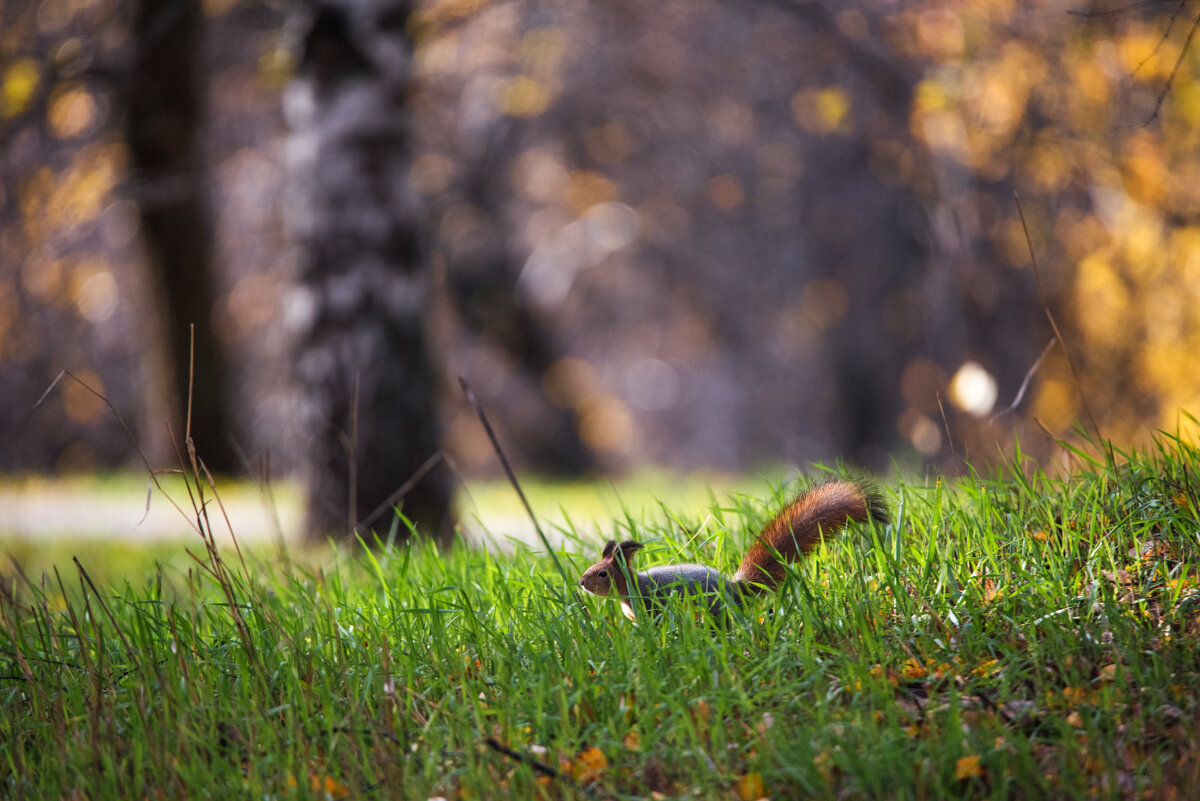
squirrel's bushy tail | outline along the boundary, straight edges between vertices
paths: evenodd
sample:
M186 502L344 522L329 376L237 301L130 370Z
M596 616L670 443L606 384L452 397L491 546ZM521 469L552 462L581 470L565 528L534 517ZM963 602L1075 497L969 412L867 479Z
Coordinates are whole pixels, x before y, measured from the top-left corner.
M746 554L734 578L740 591L772 590L782 582L786 574L784 563L792 563L815 548L825 536L834 534L850 520L857 522L872 520L882 525L888 524L890 516L886 502L878 490L864 480L835 479L816 486L803 493L784 508L762 531Z

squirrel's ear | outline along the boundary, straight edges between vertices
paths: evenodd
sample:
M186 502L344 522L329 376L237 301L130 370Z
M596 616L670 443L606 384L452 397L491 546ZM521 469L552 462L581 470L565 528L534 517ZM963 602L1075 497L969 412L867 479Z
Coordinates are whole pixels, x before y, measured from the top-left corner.
M617 546L617 542L614 540L609 540L604 544L601 557L604 559L610 558Z
M628 563L636 552L644 547L642 544L632 540L627 540L616 546L620 551L624 560Z

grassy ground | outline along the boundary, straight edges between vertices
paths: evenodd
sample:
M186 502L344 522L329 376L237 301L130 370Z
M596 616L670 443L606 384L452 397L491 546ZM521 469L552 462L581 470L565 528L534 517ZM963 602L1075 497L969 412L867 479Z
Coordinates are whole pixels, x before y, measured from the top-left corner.
M521 546L512 554L463 548L440 554L426 546L338 556L317 569L279 558L244 561L231 548L200 550L201 561L158 569L148 581L94 584L84 558L45 575L15 576L0 603L0 798L662 798L1192 798L1200 784L1200 593L1200 453L1169 440L1156 452L1089 461L1067 482L1016 469L1008 480L890 486L894 525L853 529L799 567L783 593L724 629L686 610L672 610L662 625L630 624L613 604L582 596L573 581L595 557L595 546L572 538L552 557ZM649 542L642 564L686 559L733 566L750 535L785 498L735 496L662 523L618 519L610 534Z

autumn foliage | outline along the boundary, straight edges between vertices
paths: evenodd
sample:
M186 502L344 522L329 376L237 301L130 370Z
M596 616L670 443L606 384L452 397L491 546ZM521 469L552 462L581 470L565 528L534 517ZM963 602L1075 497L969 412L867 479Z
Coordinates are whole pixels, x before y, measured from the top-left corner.
M703 2L531 4L517 0L431 0L415 7L407 28L416 44L411 113L416 135L410 178L424 200L438 278L432 313L440 368L475 375L521 460L561 468L645 461L739 467L766 458L959 463L965 453L987 459L1019 440L1043 458L1076 421L1117 442L1138 441L1200 403L1191 355L1200 347L1200 88L1195 9L1188 4L906 0L899 3ZM0 387L5 395L6 467L83 467L120 461L129 452L115 425L88 393L54 396L36 416L22 415L64 366L87 376L152 437L163 428L164 393L134 202L165 187L140 184L119 131L121 77L133 45L121 2L99 1L6 4L0 14ZM215 329L230 352L238 410L234 434L248 452L291 456L285 321L300 309L289 285L280 95L298 61L276 3L249 0L204 2L205 150L215 218ZM486 469L491 453L466 409L447 405L447 446L466 469ZM1049 310L1064 339L1050 348Z

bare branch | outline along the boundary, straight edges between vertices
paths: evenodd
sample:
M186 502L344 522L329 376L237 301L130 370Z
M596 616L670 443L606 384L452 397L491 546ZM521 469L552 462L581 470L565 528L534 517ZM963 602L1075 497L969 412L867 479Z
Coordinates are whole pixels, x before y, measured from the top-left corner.
M1011 404L1006 408L994 414L989 420L989 425L994 423L1000 417L1015 411L1022 401L1033 377L1052 348L1059 341L1053 336L1042 353L1027 372Z
M1061 343L1087 416L1100 442L1106 441L1102 434L1090 407L1075 363L1052 313L1049 307L1040 276L1040 272L1035 252L1018 193L1014 191L1013 195L1017 208L1030 255L1040 302L1057 340Z

